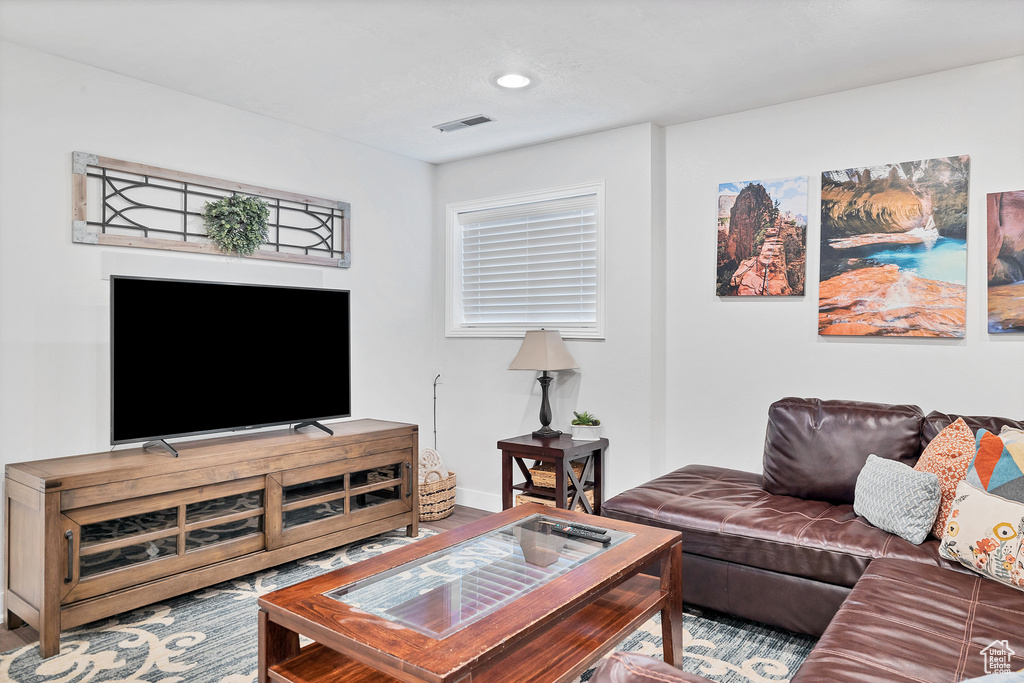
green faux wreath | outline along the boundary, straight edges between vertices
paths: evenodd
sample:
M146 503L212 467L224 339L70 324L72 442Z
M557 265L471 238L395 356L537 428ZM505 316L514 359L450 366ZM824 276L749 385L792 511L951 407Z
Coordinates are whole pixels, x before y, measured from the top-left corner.
M207 234L219 247L225 253L236 252L240 255L250 255L268 239L267 220L269 216L269 209L267 203L255 197L239 195L232 195L205 204L203 216Z

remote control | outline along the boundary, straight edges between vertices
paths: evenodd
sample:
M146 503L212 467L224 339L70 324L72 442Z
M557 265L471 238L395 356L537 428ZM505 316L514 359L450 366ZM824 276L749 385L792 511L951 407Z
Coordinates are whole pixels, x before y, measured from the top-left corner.
M606 534L601 534L583 530L577 527L563 524L556 524L551 528L555 531L566 535L599 542L605 545L610 544L611 538Z
M541 520L541 523L553 526L568 526L578 530L591 532L597 534L607 534L607 529L587 526L574 523L559 523L543 520Z
M602 528L592 527L574 523L568 525L577 530L584 531L588 531L597 534L607 534L607 530Z

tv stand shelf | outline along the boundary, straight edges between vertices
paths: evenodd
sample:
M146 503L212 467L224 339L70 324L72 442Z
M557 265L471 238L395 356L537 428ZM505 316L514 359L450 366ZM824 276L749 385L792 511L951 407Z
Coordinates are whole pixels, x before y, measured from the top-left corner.
M285 429L177 443L180 458L138 448L6 465L5 627L15 628L25 621L39 630L41 657L56 655L63 630L403 526L410 537L418 534L417 425L375 420L332 423L333 435L314 429Z

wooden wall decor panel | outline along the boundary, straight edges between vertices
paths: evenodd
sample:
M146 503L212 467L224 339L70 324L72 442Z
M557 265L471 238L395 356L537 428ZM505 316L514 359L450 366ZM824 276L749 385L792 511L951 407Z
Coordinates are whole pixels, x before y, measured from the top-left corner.
M351 266L350 216L351 208L349 203L225 180L74 151L72 174L72 234L75 243L131 247L223 255L218 246L206 237L202 214L206 202L235 194L254 196L266 201L270 212L268 241L248 258L344 268Z

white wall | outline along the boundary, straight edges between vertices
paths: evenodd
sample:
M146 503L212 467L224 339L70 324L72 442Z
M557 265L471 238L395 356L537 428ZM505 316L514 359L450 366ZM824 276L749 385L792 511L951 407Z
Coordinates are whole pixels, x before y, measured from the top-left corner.
M1024 188L1024 58L1004 60L666 128L668 256L667 302L667 416L685 437L668 441L666 471L694 461L760 472L766 409L773 400L787 395L914 403L927 410L1024 417L1024 336L986 334L985 193ZM971 171L968 241L967 332L964 341L817 337L818 248L820 229L820 172L825 170L970 153ZM718 183L798 175L810 175L807 280L806 296L766 300L722 299L714 295Z
M431 208L433 166L9 44L0 42L0 462L8 463L109 449L108 275L115 273L337 288L352 290L353 415L430 424L431 324L432 249ZM351 202L353 259L351 270L241 261L235 257L192 255L71 243L71 153L76 150L179 170ZM327 347L310 368L328 377L341 361ZM285 312L274 312L284 325L333 325L328 312L319 320L290 320ZM201 352L202 338L187 338L196 352ZM409 381L422 373L422 383Z
M652 290L652 160L660 131L650 124L644 124L442 165L436 171L434 222L435 283L434 330L439 343L436 363L445 370L445 383L438 386L438 451L458 476L458 502L486 509L500 510L500 455L495 446L498 440L531 432L540 426L538 373L506 370L521 345L521 339L450 339L444 338L445 204L604 180L606 199L606 253L607 321L605 341L568 340L567 345L581 370L559 373L551 388L553 427L568 431L573 410L587 410L600 416L612 445L605 457L605 472L611 493L650 479L651 438ZM421 444L433 443L428 427L422 427Z

